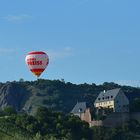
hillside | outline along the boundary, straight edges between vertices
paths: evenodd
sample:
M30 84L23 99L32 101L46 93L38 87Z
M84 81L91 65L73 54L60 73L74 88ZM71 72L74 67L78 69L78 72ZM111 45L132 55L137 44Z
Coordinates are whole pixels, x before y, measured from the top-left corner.
M67 113L70 112L73 107L77 102L78 101L86 101L91 107L93 104L95 99L100 92L100 91L112 89L117 88L122 88L122 89L126 94L130 100L130 101L136 97L140 97L140 89L138 88L131 87L127 86L121 86L117 84L113 83L107 83L107 82L102 85L91 84L78 84L80 85L73 84L69 82L66 83L64 80L46 80L40 79L36 81L20 81L16 82L16 81L12 82L0 83L0 108L3 108L7 106L13 106L17 111L21 111L23 110L29 113L34 114L34 113L39 106L42 106L50 108L53 110L60 111Z
M90 129L88 123L85 122L80 120L80 118L72 115L53 111L43 107L39 107L41 108L38 108L36 114L33 116L26 114L16 114L16 112L12 111L2 111L5 115L2 117L0 117L0 139L3 140L63 140L115 140L139 140L140 138L140 124L137 120L132 120L123 124L122 126L118 127L97 127L95 126L91 128ZM7 107L7 109L9 108L10 109L12 107Z

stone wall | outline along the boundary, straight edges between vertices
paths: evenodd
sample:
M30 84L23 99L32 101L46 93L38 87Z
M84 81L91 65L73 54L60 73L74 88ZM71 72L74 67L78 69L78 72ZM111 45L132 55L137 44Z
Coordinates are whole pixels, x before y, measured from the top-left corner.
M81 114L81 120L83 120L89 123L91 122L91 115L89 107L88 109L86 109L85 113Z
M99 120L100 121L91 121L89 124L90 127L95 126L103 126L103 121Z
M113 113L109 115L108 115L106 119L104 120L103 121L103 125L105 126L107 126L112 127L110 126L114 127L122 125L126 122L130 120L130 116L129 113Z
M111 127L115 127L119 126L124 125L125 122L127 122L132 119L135 120L139 121L140 123L140 112L135 112L137 113L113 113L109 115L108 115L106 119L102 121L101 120L99 121L92 121L88 124L92 127L93 126L104 126Z

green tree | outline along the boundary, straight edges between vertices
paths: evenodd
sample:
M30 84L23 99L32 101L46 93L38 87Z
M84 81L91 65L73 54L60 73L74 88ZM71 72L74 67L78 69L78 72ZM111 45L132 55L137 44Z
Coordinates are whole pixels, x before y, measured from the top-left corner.
M8 116L12 115L17 114L16 110L13 108L15 107L9 106L5 107L3 110L4 114Z
M140 98L136 98L131 102L130 107L130 111L133 112L140 112Z

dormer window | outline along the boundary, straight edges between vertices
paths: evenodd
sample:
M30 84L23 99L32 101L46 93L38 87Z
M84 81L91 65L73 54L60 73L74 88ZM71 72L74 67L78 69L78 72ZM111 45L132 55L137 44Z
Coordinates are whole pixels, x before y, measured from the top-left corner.
M100 100L100 98L97 99Z
M113 96L110 97L113 98Z
M102 99L104 100L104 96Z
M80 112L78 113L82 112L82 108L79 108L78 112Z
M107 95L105 99L109 99L109 95L108 97Z

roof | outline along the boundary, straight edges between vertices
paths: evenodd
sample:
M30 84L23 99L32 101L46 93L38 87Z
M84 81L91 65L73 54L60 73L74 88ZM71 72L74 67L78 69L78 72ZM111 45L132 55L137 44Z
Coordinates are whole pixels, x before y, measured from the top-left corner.
M96 99L95 102L96 103L108 101L110 101L114 100L116 96L117 96L121 89L119 88L116 89L105 91L100 92L100 93Z
M75 114L76 113L84 113L87 107L87 106L86 102L77 102L77 103L72 110L71 113Z

